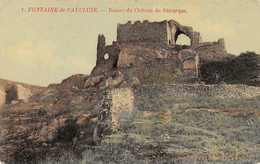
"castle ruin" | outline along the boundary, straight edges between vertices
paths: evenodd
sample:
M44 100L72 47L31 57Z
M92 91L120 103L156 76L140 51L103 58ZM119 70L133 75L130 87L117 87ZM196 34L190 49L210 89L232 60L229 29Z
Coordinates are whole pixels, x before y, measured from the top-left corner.
M179 23L173 20L157 22L150 22L147 20L142 21L144 22L137 21L132 24L129 20L126 24L118 24L117 29L117 40L112 43L112 45L106 45L105 38L101 33L98 37L97 54L96 66L92 71L91 75L96 75L118 69L131 69L132 73L139 74L145 69L164 65L168 67L178 67L181 73L190 77L195 78L199 76L199 60L221 60L227 54L223 37L216 42L203 42L199 32L193 31L192 27L180 25ZM186 35L190 40L190 45L181 45L175 44L180 34Z
M149 22L148 20L144 20L142 24L140 21L136 21L133 25L129 20L126 24L119 24L117 30L117 41L120 42L147 42L145 41L154 42L168 44L176 44L177 39L180 34L183 34L190 38L191 44L192 45L197 45L202 42L202 40L199 33L195 31L193 31L192 27L186 26L182 26L177 22L173 20L167 21L166 20L161 22Z

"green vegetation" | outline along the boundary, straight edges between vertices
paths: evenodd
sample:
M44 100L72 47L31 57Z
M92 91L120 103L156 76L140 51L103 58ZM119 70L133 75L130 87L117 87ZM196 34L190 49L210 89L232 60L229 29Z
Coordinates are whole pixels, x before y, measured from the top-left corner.
M236 57L232 55L227 56L223 61L213 61L202 65L200 69L201 81L208 83L214 84L223 82L231 84L243 84L256 86L260 86L260 55L255 53L256 52L252 52L246 51L248 52L242 53Z
M259 127L260 117L243 117L239 115L225 114L218 111L213 112L198 110L186 110L191 108L202 109L230 109L241 108L248 109L251 111L259 112L260 103L260 97L256 97L251 99L226 99L219 97L206 97L195 95L189 95L189 94L177 96L165 96L161 95L153 95L148 99L139 104L138 108L139 112L131 119L126 122L121 123L121 130L125 135L120 141L125 141L125 136L132 136L133 134L137 134L140 140L136 139L135 143L144 147L150 144L152 148L150 153L147 149L143 155L146 157L152 152L160 147L159 151L168 154L184 153L197 154L197 157L179 157L181 156L164 158L167 162L171 161L185 163L219 163L234 163L255 162L256 158L260 158L258 153L260 150L257 144L260 140L257 135L260 131ZM153 115L149 117L145 117L142 115L142 111L153 111L164 110L167 109L171 109L171 122L160 122L160 115ZM208 154L215 154L213 157L203 157L198 155L201 153ZM161 158L157 156L154 160L160 163ZM233 153L241 157L230 157ZM150 142L141 141L142 138ZM222 155L221 157L217 157L216 154ZM115 133L112 138L116 136Z
M186 94L184 93L183 95L169 96L165 96L161 94L157 95L151 95L150 98L143 101L138 102L139 110L152 111L157 111L161 109L171 109L183 111L183 110L191 108L243 108L256 109L260 110L260 96L249 99L245 98L233 99L235 98L225 98L218 96L214 97L210 97L200 96L193 94Z
M140 100L136 105L136 112L129 120L121 120L117 132L104 138L101 143L95 146L86 147L80 158L72 153L64 153L67 157L49 160L60 162L65 159L74 163L154 163L254 163L259 161L259 146L260 140L258 135L260 132L260 119L259 115L245 117L238 114L232 115L233 110L230 110L230 114L221 112L216 109L245 109L256 112L260 111L260 97L250 98L252 99L240 98L206 97L188 93L183 95L167 96L161 94L155 95L151 95ZM168 109L172 112L170 114L171 120L167 122L161 121L161 114L157 114L145 116L142 112L154 112L154 113ZM199 109L211 109L214 111L201 110Z
M154 67L147 69L147 70L144 75L140 80L142 84L154 84L167 83L171 83L175 80L176 76L176 68L170 68L163 66L157 66L159 67Z

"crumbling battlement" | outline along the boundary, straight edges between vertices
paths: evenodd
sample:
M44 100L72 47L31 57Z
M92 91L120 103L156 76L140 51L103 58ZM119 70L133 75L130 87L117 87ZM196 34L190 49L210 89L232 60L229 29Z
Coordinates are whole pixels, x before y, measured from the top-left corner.
M120 50L117 43L115 42L111 45L106 46L105 38L104 35L100 34L98 37L97 52L97 56L96 65L93 70L92 69L91 75L96 75L101 73L105 71L109 71L115 68L116 68L117 63L120 51Z
M179 23L173 20L167 21L167 20L160 22L150 22L147 20L142 21L144 22L136 21L133 25L130 20L125 24L118 24L117 31L117 41L120 42L145 42L143 41L158 42L164 44L175 44L180 34L183 34L189 37L191 41L191 45L196 45L203 41L202 40L199 33L195 31L193 31L193 28L188 26L183 26L179 24Z
M199 54L199 56L200 58L206 60L219 60L223 58L227 53L225 45L225 42L223 38L221 38L216 42L205 42L201 43L193 49Z

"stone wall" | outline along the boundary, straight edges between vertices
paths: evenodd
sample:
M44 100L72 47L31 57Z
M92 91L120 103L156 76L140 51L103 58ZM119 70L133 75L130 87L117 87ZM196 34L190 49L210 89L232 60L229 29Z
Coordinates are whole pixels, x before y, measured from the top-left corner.
M6 90L6 97L5 102L6 104L10 104L13 100L16 100L27 101L30 96L32 95L30 89L26 88L19 84L17 84L15 85L10 88Z
M118 24L117 31L117 41L120 42L153 42L171 44L176 44L176 39L177 41L179 34L183 34L190 38L193 48L197 46L203 42L199 32L195 31L193 31L193 28L189 26L184 26L173 20L157 22L150 22L147 20L142 21L144 22L136 21L133 25L130 20L125 24Z
M109 94L109 95L111 98L111 104L110 109L112 120L112 124L116 126L118 125L119 121L119 119L126 119L130 118L133 111L134 105L133 107L134 96L132 92L131 88L122 88L120 89L113 89Z
M0 89L0 107L5 104L6 100L6 95L5 91Z
M103 98L101 102L101 108L100 113L98 119L98 123L95 128L93 135L93 139L95 142L100 141L103 137L103 135L110 134L117 130L118 126L120 123L120 121L128 119L132 116L132 113L134 108L133 104L134 100L134 96L132 92L131 88L120 88L116 89L109 90L111 89L109 89L103 92Z
M182 64L182 68L183 74L190 78L198 78L199 72L198 73L199 67L199 58L197 53L196 52L189 49L183 49L185 50L181 50L178 54L178 57L180 60Z
M224 40L223 37L216 42L207 42L201 43L193 50L195 51L199 54L199 58L203 60L220 60L224 58L227 54L227 53Z
M150 22L146 20L141 23L140 21L136 21L133 25L130 20L129 22L125 24L118 24L117 31L117 41L120 42L142 42L146 41L157 42L168 44L167 27L167 21L157 22Z
M108 72L116 68L118 57L120 50L118 47L117 43L115 42L111 45L106 46L105 38L104 35L99 35L98 37L97 52L97 56L96 65L93 70L92 69L91 75L96 75L101 74L105 72Z
M201 40L200 34L197 32L193 32L193 28L188 26L183 26L181 25L177 22L173 20L157 22L150 22L147 20L142 21L144 22L137 21L133 24L129 21L125 24L118 24L117 31L117 41L120 42L155 42L163 44L176 44L177 39L180 34L183 34L187 36L191 39L191 44L197 44L202 41Z
M117 67L119 68L134 67L148 67L154 65L159 64L160 59L164 59L170 62L171 61L176 63L180 62L177 55L179 53L174 50L174 47L166 46L164 46L158 43L143 42L141 43L128 43L120 44L120 48L121 52L119 55Z

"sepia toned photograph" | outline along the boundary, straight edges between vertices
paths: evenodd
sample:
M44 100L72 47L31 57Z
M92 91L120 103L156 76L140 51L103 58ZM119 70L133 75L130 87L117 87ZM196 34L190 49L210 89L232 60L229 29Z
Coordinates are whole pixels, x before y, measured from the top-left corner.
M260 12L260 0L136 0L0 0L0 164L152 164L260 164Z

